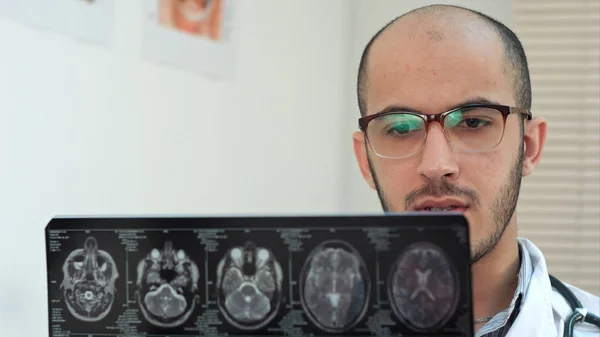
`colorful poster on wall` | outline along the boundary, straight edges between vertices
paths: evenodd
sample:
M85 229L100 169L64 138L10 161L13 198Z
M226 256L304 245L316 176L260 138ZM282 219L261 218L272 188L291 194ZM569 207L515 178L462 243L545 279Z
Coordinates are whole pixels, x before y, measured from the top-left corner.
M154 62L172 65L182 69L206 75L213 78L230 79L235 75L235 37L236 33L234 1L228 0L147 0L144 18L144 33L142 45L142 54L145 59Z
M82 42L105 46L112 45L114 26L114 12L115 0L42 0L40 4L40 8L43 14L40 18L40 27L44 29L69 36Z

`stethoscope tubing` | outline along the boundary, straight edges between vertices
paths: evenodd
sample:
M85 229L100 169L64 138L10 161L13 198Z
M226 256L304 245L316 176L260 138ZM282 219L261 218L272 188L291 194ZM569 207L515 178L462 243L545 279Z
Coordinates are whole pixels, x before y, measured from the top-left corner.
M570 306L573 312L565 322L564 327L564 337L573 337L574 324L581 322L586 322L594 325L600 328L600 317L588 312L583 307L580 301L576 297L563 283L553 276L549 275L552 287L556 289L560 293Z

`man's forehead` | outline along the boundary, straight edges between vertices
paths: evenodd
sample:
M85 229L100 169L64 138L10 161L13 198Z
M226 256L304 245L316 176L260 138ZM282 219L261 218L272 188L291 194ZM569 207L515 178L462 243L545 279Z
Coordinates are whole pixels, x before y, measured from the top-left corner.
M425 7L400 17L388 26L380 35L379 37L405 35L411 37L423 37L424 34L435 40L439 38L454 37L458 34L460 36L467 32L476 33L487 35L494 32L492 26L479 15L464 8L457 8L450 6L433 6L429 7ZM427 34L433 33L433 36Z
M476 51L480 55L485 55L491 52L497 53L502 47L498 34L489 25L471 13L464 10L450 9L438 10L431 14L422 13L418 14L410 14L399 19L382 32L380 36L374 41L369 54L369 60L373 59L384 58L392 53L396 56L403 56L408 57L415 53L425 53L429 50L433 56L438 56L443 53L442 47L449 50L467 48L471 51ZM380 62L368 62L371 66ZM485 50L491 47L495 50ZM443 15L438 12L447 13Z
M498 35L480 21L461 14L457 17L411 16L401 19L393 24L376 39L368 56L366 91L369 114L377 112L381 105L395 104L389 100L419 99L424 102L440 101L441 105L446 104L453 105L452 100L460 101L476 96L486 96L487 91L495 92L498 85L507 90L506 83L505 75L503 48ZM420 102L410 102L415 106ZM499 97L487 97L492 100Z

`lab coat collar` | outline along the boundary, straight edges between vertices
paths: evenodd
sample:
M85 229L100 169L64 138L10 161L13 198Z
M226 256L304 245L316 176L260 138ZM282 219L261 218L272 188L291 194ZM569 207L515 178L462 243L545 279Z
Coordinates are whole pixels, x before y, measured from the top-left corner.
M541 251L532 242L527 239L519 238L519 241L524 249L523 254L529 254L533 267L533 274L530 281L521 304L521 309L510 329L506 337L558 337L558 333L556 329L555 324L552 306L552 289L548 275L548 271L545 260Z

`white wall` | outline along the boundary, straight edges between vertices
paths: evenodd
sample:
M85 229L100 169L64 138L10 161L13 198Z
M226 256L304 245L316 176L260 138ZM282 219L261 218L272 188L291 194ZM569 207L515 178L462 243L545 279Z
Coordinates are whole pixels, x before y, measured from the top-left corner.
M364 48L373 35L386 24L398 16L419 7L436 3L462 6L479 11L501 21L508 26L512 26L512 0L457 0L453 1L443 0L434 1L428 0L379 0L375 1L359 0L350 0L352 5L351 12L352 29L349 33L353 36L346 58L348 80L344 84L346 96L346 103L344 111L344 118L346 125L343 134L344 140L342 152L343 182L341 186L343 190L341 194L344 210L355 212L381 212L381 207L376 192L369 187L361 176L353 153L351 134L358 129L358 118L360 114L355 93L356 87L356 78L361 55Z
M44 227L54 214L148 214L276 212L334 212L340 208L340 144L342 128L338 127L344 104L342 83L346 69L347 4L344 0L280 1L256 0L240 2L240 40L236 82L213 81L184 71L144 62L140 57L142 1L116 1L114 47L106 49L81 44L66 37L36 30L0 17L0 228L4 234L0 250L0 336L47 336L47 320Z

